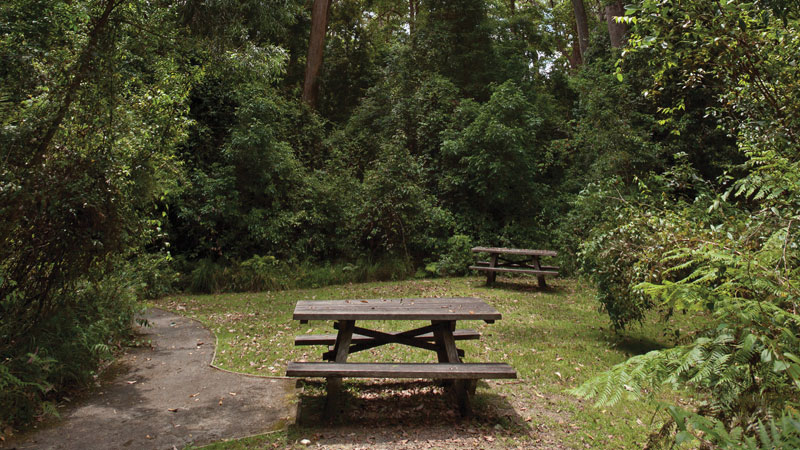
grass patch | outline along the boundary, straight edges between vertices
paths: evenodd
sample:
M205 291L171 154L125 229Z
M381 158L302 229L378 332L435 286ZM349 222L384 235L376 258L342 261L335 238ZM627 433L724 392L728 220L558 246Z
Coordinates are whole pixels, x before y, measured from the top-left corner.
M215 332L219 340L216 364L227 369L259 375L284 375L287 362L295 360L320 361L322 346L294 347L293 338L300 333L333 333L332 322L312 322L303 326L291 318L295 302L302 299L330 299L471 296L482 298L503 313L503 319L492 324L469 320L458 324L460 328L475 328L483 334L480 341L459 341L466 354L465 362L508 362L518 371L518 380L490 380L480 383L475 400L475 418L461 421L436 384L425 382L390 383L384 380L345 380L349 393L347 423L328 427L317 424L325 384L312 380L305 382L301 396L300 421L286 432L232 443L220 443L218 448L253 448L293 446L302 437L331 446L394 444L410 448L431 430L439 430L439 436L428 438L444 448L461 446L547 448L642 448L649 432L659 427L663 417L653 414L654 405L644 401L625 401L613 407L600 409L567 394L567 390L633 355L673 345L676 336L685 336L706 319L687 321L683 316L664 322L651 321L621 336L610 331L606 315L598 311L591 287L572 279L549 280L550 289L540 290L532 278L504 279L493 287L485 287L484 278L461 278L343 285L314 289L238 294L174 296L161 300L154 305L199 319ZM434 353L395 344L352 355L350 361L376 361L435 362ZM393 331L411 328L418 323L372 322L367 327ZM669 394L671 402L692 403L690 394Z

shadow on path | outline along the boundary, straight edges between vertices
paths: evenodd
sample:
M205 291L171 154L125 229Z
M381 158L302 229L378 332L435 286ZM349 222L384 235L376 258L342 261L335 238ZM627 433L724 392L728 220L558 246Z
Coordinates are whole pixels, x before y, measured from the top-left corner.
M218 370L210 366L214 355L215 338L210 331L194 320L156 309L150 309L145 316L152 326L140 329L143 340L151 340L152 348L136 348L129 351L118 361L117 376L102 385L97 391L62 414L62 419L42 429L1 444L0 448L89 449L105 449L180 448L189 444L201 445L225 439L238 438L284 428L296 419L295 380L251 376Z

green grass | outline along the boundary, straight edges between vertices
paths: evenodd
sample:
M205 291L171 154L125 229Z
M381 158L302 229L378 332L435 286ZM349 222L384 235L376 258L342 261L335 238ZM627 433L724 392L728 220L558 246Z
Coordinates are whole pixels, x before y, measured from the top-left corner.
M666 322L654 320L621 336L610 331L607 316L599 311L590 286L572 279L552 279L548 290L539 290L534 278L503 279L492 288L485 287L483 278L462 278L344 285L315 289L239 294L174 296L157 302L157 306L199 319L215 332L219 340L216 365L230 370L261 375L284 375L287 361L298 360L320 361L322 346L294 347L293 336L304 333L332 333L332 322L311 322L303 326L290 318L297 299L331 299L470 296L482 298L503 313L503 319L491 325L476 320L459 323L460 328L476 328L483 334L480 341L461 341L458 346L466 351L466 362L507 362L517 370L519 379L480 382L474 404L476 416L464 422L456 418L435 384L410 382L387 384L381 381L348 380L345 384L352 396L348 420L355 429L382 427L393 432L401 425L404 432L429 420L446 424L444 429L463 427L467 436L472 430L485 437L481 446L543 448L556 444L568 448L642 448L649 433L659 427L663 416L654 413L655 404L645 401L625 401L612 407L597 408L568 394L567 390L633 355L671 345L676 331L683 335L693 331L685 324L703 322L679 317ZM323 383L307 382L301 395L300 423L287 431L233 442L219 443L216 448L244 448L285 447L305 436L335 436L342 427L319 425L318 414L324 393ZM398 345L389 345L352 355L350 361L435 361L434 353ZM367 328L390 330L406 329L416 324L388 322L367 324ZM670 401L692 403L690 396L669 393ZM420 405L425 405L425 415L419 412Z

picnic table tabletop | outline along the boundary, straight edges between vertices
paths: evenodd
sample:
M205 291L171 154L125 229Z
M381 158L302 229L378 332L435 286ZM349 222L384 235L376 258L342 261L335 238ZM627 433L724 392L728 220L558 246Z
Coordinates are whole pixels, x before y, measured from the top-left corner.
M302 300L297 302L293 316L294 320L431 320L442 321L475 320L494 321L502 318L501 314L493 307L480 299L469 297L458 297L456 298L409 298L387 299L331 300Z
M523 249L496 247L475 247L470 250L477 253L504 254L527 256L556 256L559 254L555 251L551 250Z

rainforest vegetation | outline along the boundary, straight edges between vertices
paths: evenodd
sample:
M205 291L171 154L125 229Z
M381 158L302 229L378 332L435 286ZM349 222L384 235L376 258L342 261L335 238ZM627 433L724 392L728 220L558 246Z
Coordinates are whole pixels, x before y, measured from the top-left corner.
M0 427L18 427L51 410L64 388L88 383L127 334L141 300L173 292L253 291L351 282L466 275L472 245L556 249L563 273L589 278L613 327L623 333L650 314L711 314L714 324L701 334L681 337L675 347L634 357L572 392L605 403L677 386L709 392L707 401L691 410L665 405L674 420L658 432L667 443L691 441L709 448L797 448L800 441L800 330L797 232L800 213L800 8L794 0L439 0L4 0L0 6Z

